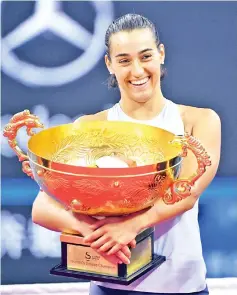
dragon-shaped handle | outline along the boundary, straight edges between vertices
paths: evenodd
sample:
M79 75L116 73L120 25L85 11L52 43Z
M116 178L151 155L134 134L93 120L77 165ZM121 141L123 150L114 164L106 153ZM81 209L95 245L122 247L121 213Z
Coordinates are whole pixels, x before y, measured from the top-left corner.
M192 136L187 133L183 136L175 136L174 140L172 140L170 144L182 146L182 152L181 157L186 157L188 150L191 150L196 157L198 166L196 173L188 179L178 179L173 182L170 188L164 195L163 199L166 204L173 204L191 195L191 188L195 183L205 172L207 166L211 166L211 162L210 157L205 150L198 139Z
M18 130L22 127L26 127L27 134L30 136L34 135L33 128L43 128L44 126L40 122L38 117L34 115L30 114L30 110L25 110L23 111L18 113L13 116L9 122L4 128L3 133L4 137L8 138L8 143L9 145L17 155L20 162L22 162L22 169L24 173L25 173L32 178L33 178L33 174L29 163L29 157L25 154L23 152L18 146L16 139L17 134Z

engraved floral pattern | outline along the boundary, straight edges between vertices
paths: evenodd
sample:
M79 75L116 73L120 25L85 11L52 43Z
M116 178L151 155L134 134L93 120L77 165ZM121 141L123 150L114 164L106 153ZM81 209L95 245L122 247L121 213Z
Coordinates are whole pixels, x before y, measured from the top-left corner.
M115 134L114 131L105 129L93 129L73 135L71 135L61 140L60 143L55 143L55 147L54 152L47 156L52 162L68 163L73 164L73 162L80 158L84 159L87 166L95 165L96 160L103 156L122 155L137 162L137 166L151 164L165 160L164 159L164 153L159 146L159 142L151 138L143 136L139 137L131 135Z

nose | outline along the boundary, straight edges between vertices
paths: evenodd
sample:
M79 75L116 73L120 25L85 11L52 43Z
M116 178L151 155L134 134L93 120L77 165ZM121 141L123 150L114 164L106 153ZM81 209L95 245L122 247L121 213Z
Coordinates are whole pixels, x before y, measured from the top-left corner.
M132 64L131 73L133 77L138 78L142 76L143 76L144 70L143 65L139 62L141 61L135 60Z

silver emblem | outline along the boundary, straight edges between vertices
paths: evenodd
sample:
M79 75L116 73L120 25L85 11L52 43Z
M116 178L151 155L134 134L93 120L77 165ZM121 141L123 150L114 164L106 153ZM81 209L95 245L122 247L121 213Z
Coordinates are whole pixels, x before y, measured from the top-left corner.
M104 54L104 36L107 28L113 19L113 9L111 1L90 1L94 8L96 13L94 21L94 33L92 34L85 29L84 27L64 13L61 7L62 1L46 0L39 0L35 2L35 10L33 15L27 19L11 32L2 39L2 69L4 73L26 85L33 86L55 86L65 84L81 77L89 72L97 63ZM65 65L52 68L46 67L40 67L18 59L13 50L40 34L46 30L52 32L73 45L83 50L83 53L76 59Z

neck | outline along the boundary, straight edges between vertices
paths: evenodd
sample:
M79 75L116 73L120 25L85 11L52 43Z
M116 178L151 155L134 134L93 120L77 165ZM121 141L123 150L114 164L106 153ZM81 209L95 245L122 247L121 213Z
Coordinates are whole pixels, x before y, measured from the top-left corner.
M157 116L162 110L165 105L166 101L166 100L161 91L160 91L158 95L157 94L146 102L137 102L133 100L126 98L121 97L121 98L119 103L121 108L126 115L134 119L139 120L150 120Z

